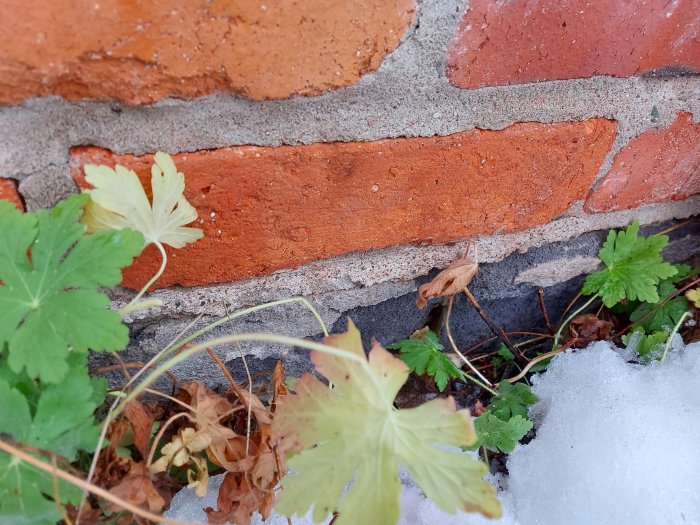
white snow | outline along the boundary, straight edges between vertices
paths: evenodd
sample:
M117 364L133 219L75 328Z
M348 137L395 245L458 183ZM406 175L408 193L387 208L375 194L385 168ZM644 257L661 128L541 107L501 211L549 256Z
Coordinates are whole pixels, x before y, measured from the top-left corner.
M493 521L471 514L449 515L441 512L409 482L405 481L401 499L402 516L399 525L649 525L700 524L700 342L683 347L678 336L664 363L639 364L632 362L632 351L617 349L605 342L597 342L582 350L570 351L555 357L545 373L533 378L533 390L541 401L530 410L538 435L530 444L518 446L508 458L509 476L500 482L499 495L504 505L504 519ZM211 490L204 501L197 498L192 490L186 489L174 497L168 517L207 523L202 507L214 506L220 477L213 477ZM266 524L287 525L286 518L274 515ZM311 518L294 518L293 525L311 525Z

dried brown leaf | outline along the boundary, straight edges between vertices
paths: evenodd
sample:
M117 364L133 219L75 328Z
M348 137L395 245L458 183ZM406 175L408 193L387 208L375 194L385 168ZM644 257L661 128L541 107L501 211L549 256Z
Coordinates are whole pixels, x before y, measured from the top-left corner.
M131 426L134 436L134 444L141 455L144 459L148 457L150 438L154 419L146 407L137 400L132 400L125 406L124 415Z
M113 487L109 492L118 497L136 506L154 513L161 512L166 504L166 500L156 487L151 473L145 463L132 463L130 471L117 486ZM147 523L141 518L134 516L135 523ZM109 504L109 508L116 511L121 509L113 504Z
M569 326L569 330L572 336L575 341L573 345L576 348L583 348L593 341L604 340L609 340L613 327L612 323L598 318L596 315L588 313L576 316L571 322Z
M472 280L478 271L478 263L469 257L464 257L454 261L431 281L420 286L418 292L416 303L421 310L426 306L428 301L434 298L444 296L451 296L456 294L463 290Z

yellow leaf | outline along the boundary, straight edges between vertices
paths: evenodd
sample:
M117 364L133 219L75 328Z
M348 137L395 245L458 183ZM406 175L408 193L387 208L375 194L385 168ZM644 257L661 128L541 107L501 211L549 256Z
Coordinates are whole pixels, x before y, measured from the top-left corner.
M85 165L86 181L95 188L87 191L91 197L81 221L87 226L89 232L102 230L130 228L143 233L146 245L153 243L168 244L175 248L181 248L188 243L196 241L203 236L202 229L183 227L197 219L197 211L183 196L185 185L184 175L177 170L171 157L167 153L158 152L155 156L155 163L152 167L151 186L154 200L151 204L138 177L135 172L119 165L112 169L103 165Z
M313 351L312 359L318 371L335 385L332 390L310 374L304 375L296 384L296 395L290 394L280 400L273 422L273 436L280 450L295 453L289 456L290 475L284 478L276 509L287 516L305 514L313 505L313 520L318 523L333 511L339 512L336 525L354 525L358 524L393 525L398 520L400 485L398 474L399 464L404 466L428 496L445 512L476 511L490 517L499 517L502 512L493 487L482 479L488 470L485 464L461 453L448 451L445 447L458 447L476 442L472 421L467 410L456 410L453 398L436 399L412 409L396 410L393 405L396 395L408 378L408 367L375 342L366 359L359 332L350 320L347 333L326 338L326 344L348 352L349 358ZM344 491L350 480L355 480L344 497Z
M699 308L700 308L700 288L690 290L686 291L685 295L687 299L693 303L694 307Z

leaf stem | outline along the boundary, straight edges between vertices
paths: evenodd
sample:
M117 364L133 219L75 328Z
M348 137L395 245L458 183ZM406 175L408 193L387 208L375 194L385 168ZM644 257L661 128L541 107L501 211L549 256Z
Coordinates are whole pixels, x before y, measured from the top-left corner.
M158 298L151 298L144 301L137 303L131 302L126 306L119 310L118 312L123 318L128 314L141 310L152 307L157 307L163 305L163 301Z
M122 411L125 404L138 396L156 380L163 373L196 353L225 344L240 342L267 342L299 347L331 355L357 363L364 369L368 369L369 364L365 356L361 357L347 351L319 343L299 338L268 333L241 333L212 339L192 346L175 355L159 366L139 383L121 402L114 412L114 417ZM382 389L373 373L368 371L369 376L377 388Z
M580 307L573 312L561 323L554 337L553 349L556 349L559 345L559 340L562 332L565 326L569 324L571 320L593 303L594 300L599 298L598 294L594 294L589 300Z
M477 381L475 383L485 389L492 393L492 395L498 395L495 391L491 389L492 383L481 374L458 348L452 336L449 321L451 314L454 296L450 296L448 300L448 307L445 319L445 324L447 335L453 349L462 360L477 376L485 385ZM462 374L471 380L475 379L466 374Z
M664 361L672 343L672 341L676 334L679 330L681 325L687 316L691 316L690 312L686 311L681 317L669 335L666 343L664 349L664 351L660 359L660 363Z
M127 310L134 305L161 276L163 273L167 264L167 254L164 249L163 245L158 241L154 241L154 245L157 247L161 254L162 259L160 268L156 273L144 286L138 293L127 305L123 310Z

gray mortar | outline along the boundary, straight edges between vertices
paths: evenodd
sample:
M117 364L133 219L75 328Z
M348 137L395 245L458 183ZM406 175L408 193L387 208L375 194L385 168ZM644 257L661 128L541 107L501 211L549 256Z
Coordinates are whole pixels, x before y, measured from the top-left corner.
M54 166L68 178L69 147L80 145L98 145L117 152L144 153L158 150L180 152L247 144L269 146L337 141L367 141L390 137L445 135L474 128L501 129L517 122L531 121L546 123L602 117L617 120L620 129L614 147L601 167L601 174L608 169L614 153L632 137L649 128L669 126L678 110L691 112L696 120L700 119L700 77L636 77L621 79L605 77L464 90L451 86L445 75L446 53L464 9L460 0L420 0L417 19L395 51L387 55L377 72L366 75L354 85L314 97L294 97L288 100L255 102L228 95L216 95L189 101L169 99L148 106L132 107L112 102L68 102L58 97L44 97L0 109L0 176L21 180ZM53 200L36 193L26 195L31 208L49 205ZM654 107L659 117L651 119ZM56 178L46 184L56 184Z

